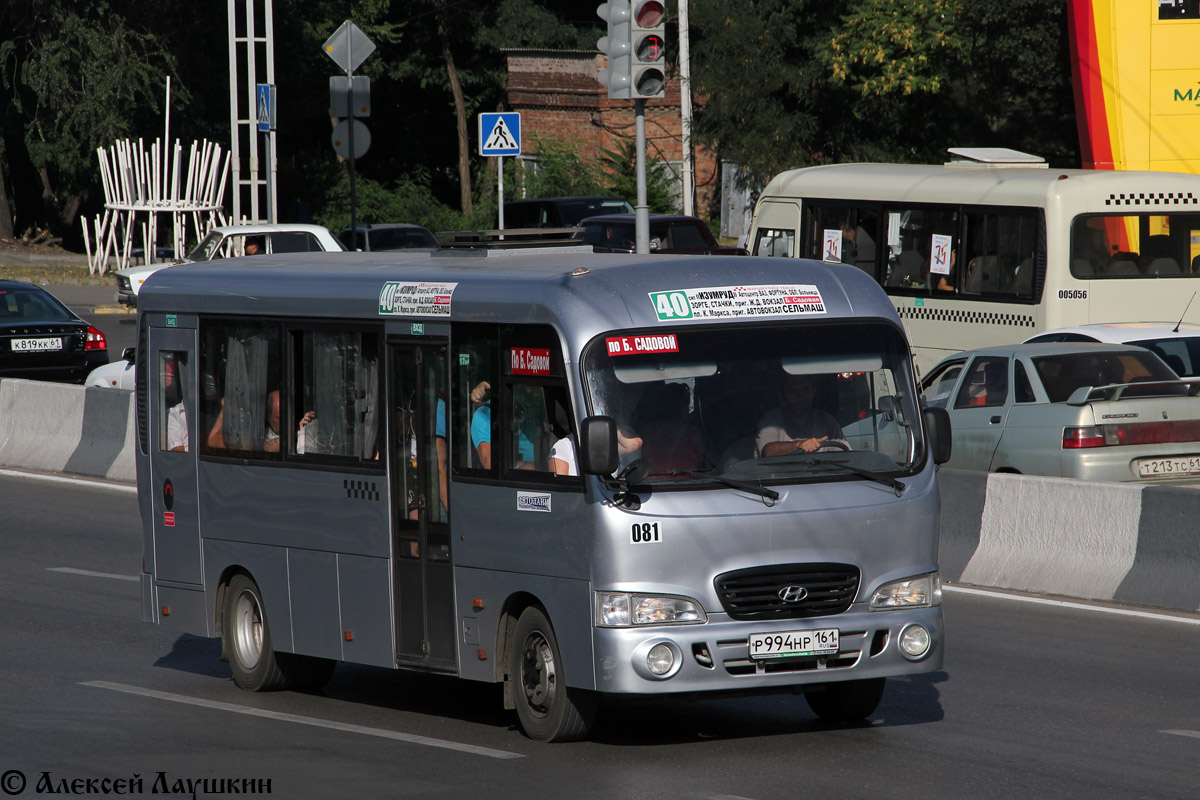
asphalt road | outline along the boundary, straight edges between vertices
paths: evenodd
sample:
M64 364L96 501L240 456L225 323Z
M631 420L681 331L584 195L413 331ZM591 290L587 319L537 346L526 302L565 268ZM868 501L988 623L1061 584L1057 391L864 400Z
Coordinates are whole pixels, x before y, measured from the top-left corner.
M72 781L132 780L125 794L189 794L187 780L245 780L277 797L613 798L778 798L811 796L845 798L1195 798L1200 790L1200 697L1195 690L1200 654L1200 616L1135 616L949 590L946 598L947 652L944 672L890 684L873 724L839 729L819 722L800 697L625 704L606 708L591 741L542 746L519 734L495 687L343 664L323 692L254 694L237 690L213 640L173 635L139 621L138 590L141 538L135 496L126 491L0 473L0 629L0 791L33 797L38 783L61 790Z

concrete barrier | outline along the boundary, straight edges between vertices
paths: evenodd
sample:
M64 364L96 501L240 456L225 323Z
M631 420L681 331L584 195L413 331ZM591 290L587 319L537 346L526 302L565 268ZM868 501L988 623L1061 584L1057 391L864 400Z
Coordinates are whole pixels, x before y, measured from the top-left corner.
M132 482L136 480L134 455L136 444L135 402L131 391L7 378L0 381L0 465L78 474Z
M1200 539L1195 532L1195 521L1200 518L1200 490L1129 483L1084 482L1059 478L944 470L938 475L942 502L941 550L940 557L943 578L947 581L1096 600L1115 601L1193 612L1200 610Z

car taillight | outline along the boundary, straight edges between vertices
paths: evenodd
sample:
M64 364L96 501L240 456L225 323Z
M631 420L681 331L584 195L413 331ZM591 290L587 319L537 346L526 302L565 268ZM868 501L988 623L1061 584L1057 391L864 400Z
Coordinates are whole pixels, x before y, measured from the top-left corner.
M1063 434L1062 445L1063 449L1073 449L1099 447L1107 446L1106 436L1101 426L1087 426L1083 427L1065 427Z
M87 332L84 350L107 350L106 338L104 334L94 327L89 325Z
M1064 427L1062 449L1072 449L1127 445L1161 444L1200 441L1200 420L1166 420L1165 421L1071 427Z

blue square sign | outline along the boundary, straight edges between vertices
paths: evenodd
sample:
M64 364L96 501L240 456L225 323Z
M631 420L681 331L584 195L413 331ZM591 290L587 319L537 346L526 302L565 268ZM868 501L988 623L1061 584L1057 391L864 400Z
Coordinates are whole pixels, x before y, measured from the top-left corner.
M479 117L480 156L515 156L521 154L521 136L520 115L517 111L505 113L482 113Z

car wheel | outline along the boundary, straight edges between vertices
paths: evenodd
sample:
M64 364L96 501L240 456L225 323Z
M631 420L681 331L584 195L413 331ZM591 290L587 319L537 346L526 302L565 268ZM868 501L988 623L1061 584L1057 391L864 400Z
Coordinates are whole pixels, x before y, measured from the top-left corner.
M514 683L515 704L521 728L531 739L549 742L574 741L586 737L594 719L597 701L593 693L581 690L567 689L561 656L553 630L541 609L530 607L521 614L514 631L510 651L510 678Z
M843 724L863 721L875 711L882 697L885 684L885 678L840 682L828 684L823 690L806 693L805 698L812 710L823 720L837 724Z

